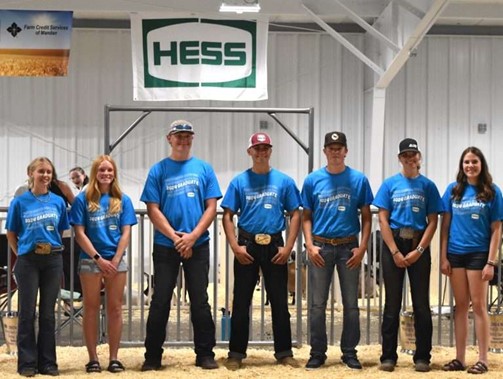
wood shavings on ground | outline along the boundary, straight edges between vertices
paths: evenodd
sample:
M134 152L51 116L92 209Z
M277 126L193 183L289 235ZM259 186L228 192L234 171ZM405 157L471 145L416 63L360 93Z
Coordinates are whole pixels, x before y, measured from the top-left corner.
M108 363L108 345L99 345L98 350L101 364L104 371L100 374L87 374L83 367L88 362L86 347L58 347L57 351L61 377L68 378L95 378L108 377L141 378L168 378L172 379L203 378L278 378L282 377L295 378L332 378L337 377L352 378L391 378L395 379L428 378L443 379L473 377L465 372L443 372L441 366L455 357L455 349L448 347L434 347L432 353L432 371L428 373L415 373L411 355L400 353L397 367L393 373L379 371L379 357L381 350L380 345L358 346L358 355L363 365L363 370L351 370L341 363L339 347L329 346L327 363L321 368L313 371L306 371L304 366L309 356L310 347L306 345L293 351L302 368L291 368L276 364L271 348L249 348L247 358L243 362L243 367L237 371L229 371L223 365L227 352L223 347L215 349L216 359L221 368L214 370L203 370L195 365L195 355L192 349L166 347L163 358L163 370L155 372L139 372L143 360L144 348L122 347L119 352L119 358L126 367L126 371L115 375L106 371ZM0 370L3 379L20 378L16 371L16 357L8 355L5 345L0 347ZM503 378L503 354L489 353L489 372L486 376L492 378ZM475 347L469 347L467 351L467 364L471 365L477 361L477 351Z

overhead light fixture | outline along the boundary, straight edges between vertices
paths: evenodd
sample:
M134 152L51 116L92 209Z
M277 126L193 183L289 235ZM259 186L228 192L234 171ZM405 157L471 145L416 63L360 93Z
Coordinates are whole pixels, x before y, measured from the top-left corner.
M249 12L255 13L259 12L261 8L257 0L227 0L222 2L219 11L222 12L232 12L240 14Z

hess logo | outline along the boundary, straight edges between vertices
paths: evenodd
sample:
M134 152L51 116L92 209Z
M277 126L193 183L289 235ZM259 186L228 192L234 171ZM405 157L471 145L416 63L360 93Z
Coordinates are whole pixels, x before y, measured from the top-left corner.
M225 82L239 79L249 76L252 70L252 35L247 31L237 28L224 25L190 22L162 27L150 31L147 36L148 73L156 78L179 82Z

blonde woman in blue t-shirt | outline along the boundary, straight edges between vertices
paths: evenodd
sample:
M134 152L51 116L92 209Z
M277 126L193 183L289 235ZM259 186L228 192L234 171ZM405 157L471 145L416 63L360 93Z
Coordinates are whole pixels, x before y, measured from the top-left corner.
M78 195L71 209L70 220L75 229L76 238L83 251L80 256L79 271L83 292L84 308L83 331L90 361L86 365L86 373L101 372L101 368L96 349L98 324L97 320L101 303L101 289L104 282L106 298L107 325L109 349L109 364L107 370L113 373L124 371L124 366L118 359L118 352L122 328L122 302L128 267L125 260L126 249L130 241L131 226L137 223L131 200L120 189L117 176L117 167L115 162L109 155L101 155L96 158L92 165L89 185L86 190Z

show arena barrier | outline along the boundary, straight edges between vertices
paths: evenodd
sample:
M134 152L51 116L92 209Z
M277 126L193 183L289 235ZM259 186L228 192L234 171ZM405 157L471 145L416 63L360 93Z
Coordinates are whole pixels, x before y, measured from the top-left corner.
M153 227L144 210L136 210L139 224L134 227L127 255L129 269L124 299L123 313L124 325L121 342L123 346L143 346L148 308L152 289L150 285L153 272L151 253L153 242ZM210 228L210 267L208 292L216 327L217 344L225 347L228 343L229 316L232 316L233 254L226 241L221 222L221 211ZM378 228L377 215L374 211L372 221L372 234L367 253L361 268L359 301L362 336L361 344L380 343L380 328L384 303L384 292L382 276L379 266L382 242ZM448 280L439 271L439 232L432 241L431 306L434 321L433 343L437 345L454 346L453 301ZM300 235L295 250L297 254L293 268L296 298L290 305L293 345L299 347L309 341L308 320L309 283L303 278L307 269L302 258L303 240ZM166 346L193 346L193 340L188 297L185 290L181 267L178 284L174 292L170 317L167 329ZM250 311L250 346L273 346L270 306L266 304L265 288L261 282L257 286ZM80 312L81 300L70 287L69 308L56 306L57 344L83 346ZM503 324L501 273L498 273L498 278L490 288L488 299L493 323L491 330L492 336L491 351L503 352ZM342 300L336 269L327 310L328 343L334 345L339 343L342 325ZM413 343L413 324L407 319L402 349L410 350ZM15 292L10 294L2 312L13 312L17 311L17 296ZM100 315L100 342L106 342L106 314L103 309ZM406 281L402 310L404 315L411 312L408 284ZM7 208L0 208L0 221L5 220ZM11 276L11 267L5 264L5 271ZM6 342L6 333L0 337L0 343ZM304 291L307 286L307 296L300 296ZM71 278L75 278L71 263Z

